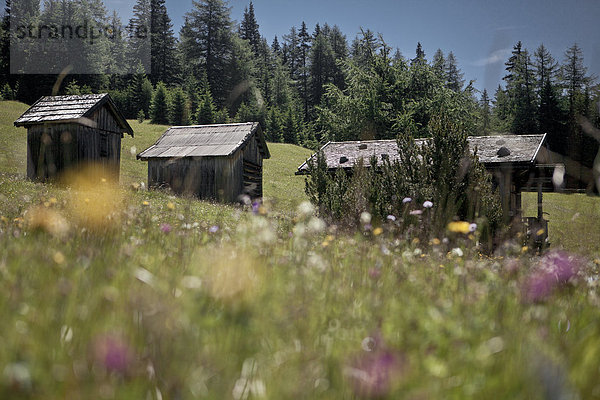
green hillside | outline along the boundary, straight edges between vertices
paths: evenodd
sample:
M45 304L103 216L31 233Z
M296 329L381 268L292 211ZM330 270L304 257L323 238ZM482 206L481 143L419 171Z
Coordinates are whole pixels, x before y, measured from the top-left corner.
M265 160L264 181L264 198L279 210L291 210L300 202L305 200L304 189L304 178L295 176L296 168L300 165L311 155L311 151L294 145L275 143L268 143L272 158ZM25 176L26 172L26 130L22 128L15 128L12 123L29 107L22 103L10 101L2 101L0 105L0 144L3 150L0 154L0 172ZM121 184L128 185L135 182L147 182L147 164L136 159L136 154L151 146L168 127L151 124L147 121L141 124L137 121L129 120L134 132L134 138L127 135L122 139L121 172Z
M24 176L26 173L26 159L27 155L26 150L26 130L23 128L18 128L14 127L14 121L28 109L28 106L22 103L13 101L0 101L0 173L20 174Z

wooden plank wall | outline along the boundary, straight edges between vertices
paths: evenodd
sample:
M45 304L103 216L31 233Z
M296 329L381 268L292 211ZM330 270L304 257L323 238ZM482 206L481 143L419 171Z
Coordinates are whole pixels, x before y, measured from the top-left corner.
M53 178L63 171L76 165L78 161L77 126L73 124L58 124L56 125L42 125L32 126L28 128L27 141L27 175L29 179L36 180L45 181Z

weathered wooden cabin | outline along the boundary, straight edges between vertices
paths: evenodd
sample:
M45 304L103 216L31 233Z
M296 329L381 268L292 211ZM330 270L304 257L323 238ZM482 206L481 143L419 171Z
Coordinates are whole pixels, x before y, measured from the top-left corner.
M555 168L559 174L562 167L563 172L565 167L551 163L550 156L545 146L546 135L503 135L494 136L468 137L468 143L471 152L477 152L478 158L492 175L494 184L498 187L504 214L506 221L521 217L521 192L526 191L538 192L540 201L538 218L542 220L541 197L543 191L554 191L553 180ZM386 160L399 161L398 149L396 140L376 140L374 141L340 142L328 142L320 150L324 155L329 170L334 171L340 168L349 170L363 158L365 165L369 164L370 158L375 157L379 166ZM308 164L317 155L315 154L298 168L297 175L308 174ZM423 138L416 143L423 143Z
M167 187L177 193L192 195L202 199L211 199L227 202L237 202L242 194L254 198L261 198L263 191L263 160L271 157L259 123L250 123L175 127L168 129L155 144L138 155L138 159L148 162L148 187Z
M42 97L27 110L14 124L18 127L27 127L27 175L29 179L43 181L57 177L63 172L89 163L102 164L117 180L119 176L121 143L124 133L133 136L133 131L108 94L91 94L87 95L55 96Z

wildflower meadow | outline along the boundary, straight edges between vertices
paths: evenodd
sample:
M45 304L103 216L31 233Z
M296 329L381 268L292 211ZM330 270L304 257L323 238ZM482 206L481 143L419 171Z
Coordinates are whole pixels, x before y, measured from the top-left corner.
M25 140L6 122L15 119L2 113L2 139L14 150L0 162L0 398L25 399L93 398L98 399L321 399L369 398L408 399L588 399L600 397L600 252L597 246L599 199L564 195L549 196L551 246L540 255L525 246L516 235L487 253L480 247L481 228L476 221L452 221L439 236L424 238L406 233L405 218L414 226L436 213L437 202L400 197L405 211L377 220L366 210L351 216L356 227L348 230L322 218L303 192L305 179L292 174L311 152L283 143L270 145L272 159L265 162L265 202L239 205L216 204L145 189L145 164L136 162L129 148L143 148L161 133L133 121L137 138L123 141L121 182L111 182L95 170L79 170L63 185L26 182L18 158ZM534 198L525 198L527 207L535 208Z

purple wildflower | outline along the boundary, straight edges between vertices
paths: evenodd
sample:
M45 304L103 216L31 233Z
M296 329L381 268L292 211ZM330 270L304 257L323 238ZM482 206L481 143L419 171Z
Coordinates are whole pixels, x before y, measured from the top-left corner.
M105 367L109 371L117 372L122 374L127 372L127 371L131 365L133 357L130 347L120 335L110 334L99 336L94 342L94 354L96 362Z
M172 228L170 224L166 223L162 224L160 226L161 233L162 232L166 234L170 233L172 230Z
M377 280L381 275L381 270L378 268L370 268L368 272L370 278L374 280Z
M579 268L578 261L564 252L560 251L556 251L548 254L541 259L535 272L526 281L524 287L524 296L527 301L532 302L539 302L544 300L551 295L554 290L567 284L577 273Z
M475 223L473 223L469 225L469 231L471 232L475 232L477 229L477 224Z
M210 233L215 233L219 231L219 227L220 226L214 225L210 227L209 230Z
M433 203L430 201L426 201L423 203L423 207L426 208L431 208L433 207Z
M403 360L395 354L389 351L377 351L373 353L365 353L353 363L353 365L345 370L346 374L352 382L352 386L355 392L359 397L374 398L385 397L392 389L393 383L397 381L398 376L402 371L404 364Z
M412 202L412 198L408 197L405 197L402 202L404 203L402 204L406 204Z
M396 217L393 215L388 215L387 218L388 221L394 222L396 221Z
M260 207L262 205L258 202L253 202L252 205L252 211L255 215L259 214L260 210Z
M421 210L412 210L414 211L410 211L410 215L422 215L423 211Z

